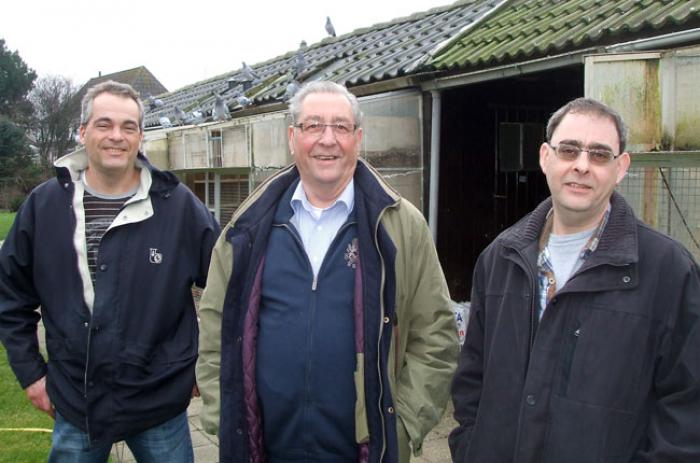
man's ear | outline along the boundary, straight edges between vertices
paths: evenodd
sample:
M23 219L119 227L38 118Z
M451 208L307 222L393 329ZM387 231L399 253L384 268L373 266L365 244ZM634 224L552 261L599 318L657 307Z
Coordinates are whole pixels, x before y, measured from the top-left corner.
M547 159L550 154L550 146L547 142L543 142L545 143L542 143L539 152L539 163L542 171L546 176L546 163Z
M294 129L293 125L289 125L288 128L288 146L291 154L294 155L294 133L295 127Z
M626 175L631 163L631 158L628 152L623 152L617 159L617 179L616 184L618 184L623 180Z

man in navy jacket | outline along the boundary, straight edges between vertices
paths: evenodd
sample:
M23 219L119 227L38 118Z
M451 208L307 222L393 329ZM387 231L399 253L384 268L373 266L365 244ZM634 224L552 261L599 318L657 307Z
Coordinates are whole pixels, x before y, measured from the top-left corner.
M198 324L191 293L192 284L204 287L212 248L220 228L204 205L170 173L157 170L138 152L143 136L144 106L131 86L110 81L91 88L83 98L80 137L86 151L73 153L56 161L57 176L33 190L20 209L0 253L0 335L15 375L34 406L56 418L49 461L106 461L113 442L124 439L138 460L178 462L194 460L185 411L195 387L194 369L197 353ZM37 340L38 306L45 329L48 364L40 354Z

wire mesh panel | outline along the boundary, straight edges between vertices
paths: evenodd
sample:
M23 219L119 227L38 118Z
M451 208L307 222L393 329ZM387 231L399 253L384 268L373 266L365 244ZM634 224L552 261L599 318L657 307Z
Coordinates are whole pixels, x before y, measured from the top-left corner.
M640 167L631 167L626 177L618 186L618 190L632 206L637 216L647 224L681 242L694 256L696 260L700 260L700 167L672 166L646 166Z

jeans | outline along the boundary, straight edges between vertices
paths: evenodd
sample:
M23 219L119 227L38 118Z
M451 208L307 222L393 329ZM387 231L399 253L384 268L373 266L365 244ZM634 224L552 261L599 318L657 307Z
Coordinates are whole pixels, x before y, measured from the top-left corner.
M127 445L138 463L194 463L194 458L186 411L170 420L125 439ZM52 441L52 446L49 456L49 463L102 463L107 462L112 444L107 444L97 447L90 447L87 433L67 422L60 414L56 412Z

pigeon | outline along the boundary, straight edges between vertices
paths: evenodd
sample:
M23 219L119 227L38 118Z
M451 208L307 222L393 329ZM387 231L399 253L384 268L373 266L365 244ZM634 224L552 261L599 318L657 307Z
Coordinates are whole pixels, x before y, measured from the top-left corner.
M300 49L303 51L305 51L308 47L307 42L304 40L303 39L300 43L299 48Z
M252 100L248 98L244 95L240 95L237 99L238 104L244 109L248 106L252 104Z
M162 100L156 98L149 94L146 98L147 103L148 101L149 107L152 110L165 106Z
M293 67L293 74L295 78L301 75L304 70L306 65L306 61L303 53L300 48L296 53L296 54L292 61Z
M215 120L220 121L227 120L230 116L228 107L221 96L216 93L215 98L214 106L212 112L212 116Z
M242 73L243 81L252 81L258 78L259 76L254 72L250 66L248 66L243 60L242 65Z
M301 86L297 80L293 79L287 86L283 97L283 101L288 102L299 90Z
M192 112L187 115L191 116L192 124L199 124L203 122L204 122L204 117L202 112L198 110L193 110Z
M328 15L327 18L325 25L325 29L328 34L332 37L336 37L336 33L330 18Z
M162 127L165 128L171 128L174 126L173 125L168 117L162 114L161 114L159 118L159 122Z
M188 125L192 123L192 119L190 115L184 112L179 106L176 105L174 106L175 116L179 121L181 125Z

